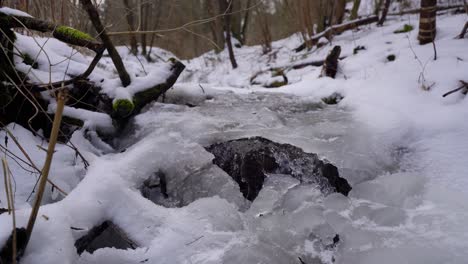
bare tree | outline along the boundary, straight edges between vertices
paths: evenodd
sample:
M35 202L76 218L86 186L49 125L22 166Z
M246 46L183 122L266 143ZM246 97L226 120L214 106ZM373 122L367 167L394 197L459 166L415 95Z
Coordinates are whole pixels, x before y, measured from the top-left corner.
M80 1L84 8L88 12L89 17L93 24L95 29L98 33L112 60L120 78L123 86L128 86L131 82L130 77L124 65L120 56L107 33L99 17L98 11L97 11L96 7L92 4L91 0L80 0Z
M332 23L336 25L337 24L341 24L343 21L345 13L346 7L346 0L335 0L335 9L334 13L333 22Z
M392 1L390 0L385 0L384 7L382 13L382 14L377 25L382 26L386 19L390 6L390 5Z
M419 30L418 39L421 45L433 42L435 38L436 34L436 24L437 0L421 0L421 6L419 26Z
M233 68L236 69L238 66L235 57L232 44L231 33L232 32L231 27L231 15L233 8L233 0L219 0L220 11L224 13L224 19L223 17L224 23L225 37L225 41L227 45L230 60Z
M360 7L361 1L362 0L354 0L353 2L353 6L351 12L350 19L353 20L358 18L358 12Z
M216 45L216 52L221 52L224 48L225 44L224 39L223 20L221 17L217 17L210 23L209 24L213 39L213 40ZM205 7L209 16L211 17L215 17L218 15L218 11L216 10L220 10L219 4L220 2L217 3L211 0L212 1L209 0L205 1ZM221 12L223 13L226 11L224 10Z
M123 3L126 9L126 17L128 25L129 31L135 31L134 20L134 14L133 10L130 6L129 0L123 0ZM137 55L138 51L138 47L137 43L136 36L132 34L129 34L130 44L130 50L133 55Z

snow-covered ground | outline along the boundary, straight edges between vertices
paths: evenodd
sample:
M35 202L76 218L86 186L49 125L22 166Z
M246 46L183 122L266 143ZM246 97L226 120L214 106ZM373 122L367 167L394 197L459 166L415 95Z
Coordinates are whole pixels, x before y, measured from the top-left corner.
M273 43L273 54L262 55L260 46L235 49L240 68L232 71L225 52L218 55L210 53L187 62L187 70L167 96L166 103L154 103L134 119L133 124L122 137L115 140L113 149L101 142L91 144L79 130L71 139L91 165L86 169L71 149L62 145L58 146L50 178L69 193L65 198L50 189L22 263L302 263L465 263L468 256L468 193L468 140L468 101L459 93L442 99L442 94L458 86L458 80L466 80L468 71L468 39L454 39L467 19L466 15L445 15L438 17L437 58L434 62L432 45L418 46L416 30L403 34L392 33L407 23L417 28L417 17L411 16L389 21L385 27L366 27L334 37L332 44L342 46L344 56L336 79L318 78L321 68L311 67L286 72L292 84L276 89L268 89L249 85L250 78L257 72L266 68L323 59L332 46L327 45L317 50L297 54L291 51L301 42L296 36ZM202 147L213 143L248 136L262 136L278 142L296 145L334 163L353 188L349 196L334 194L325 197L316 189L302 185L288 175L273 175L269 177L258 197L252 204L243 198L236 183L224 172L211 163L213 156ZM78 256L73 242L103 220L111 220L140 246L135 250L103 249ZM143 198L138 189L144 181L158 170L164 171L168 181L168 190L181 207L163 207ZM26 201L34 183L34 176L9 159L15 180L18 226L26 225L30 205ZM47 146L25 129L11 123L10 128L38 166L42 165L46 153L36 145ZM0 245L6 240L11 230L11 217L3 213L0 217ZM336 92L346 97L336 106L323 105L321 98ZM126 61L136 70L140 65L138 60L127 56ZM10 141L7 148L22 158L20 150ZM336 233L340 235L338 247L328 246ZM5 207L3 184L0 188L0 207ZM108 71L105 60L94 76ZM352 54L356 46L364 46L365 50ZM396 55L396 61L388 62L387 55Z

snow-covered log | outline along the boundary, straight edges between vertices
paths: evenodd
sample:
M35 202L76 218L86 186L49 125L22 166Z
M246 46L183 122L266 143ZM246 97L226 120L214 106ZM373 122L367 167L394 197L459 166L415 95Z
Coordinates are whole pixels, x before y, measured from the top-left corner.
M132 100L128 99L120 99L114 100L113 105L113 111L112 115L119 119L128 117L137 113L146 105L151 102L157 100L160 96L168 91L174 84L177 80L179 76L183 71L186 66L179 61L174 58L170 60L171 65L170 70L170 74L166 78L164 82L154 85L134 94Z
M45 33L46 32L51 32L53 35L53 37L63 42L73 45L87 48L97 52L100 52L103 48L103 44L97 41L92 37L85 33L70 27L58 25L45 21L25 16L12 15L4 13L0 9L0 22L2 25L2 27L15 28L24 28Z
M295 49L296 52L300 52L306 48L308 43L315 45L318 41L320 38L324 37L329 38L334 34L339 34L345 31L357 28L357 27L370 24L378 21L379 20L378 16L371 16L369 17L363 18L350 21L347 22L342 24L332 26L327 28L327 29L320 33L315 35Z

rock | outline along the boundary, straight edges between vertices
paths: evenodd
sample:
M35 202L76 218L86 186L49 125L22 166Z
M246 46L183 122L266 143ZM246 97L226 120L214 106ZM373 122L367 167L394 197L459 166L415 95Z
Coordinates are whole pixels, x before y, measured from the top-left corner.
M16 228L16 260L18 264L20 260L23 255L24 255L25 249L27 245L28 237L27 232L25 228ZM13 255L12 256L13 242L13 233L12 235L11 233L2 249L1 247L0 250L0 264L5 264L12 263Z
M103 248L130 249L134 249L138 246L134 242L130 240L124 232L117 226L110 221L105 221L100 225L93 228L84 236L79 239L75 242L75 246L79 255L86 251L92 253L98 249Z
M337 168L333 165L325 161L320 160L316 154L308 153L297 147L287 144L280 144L261 137L255 137L251 138L246 138L224 142L212 145L205 148L215 156L213 163L217 165L231 176L239 185L242 193L246 199L253 201L257 196L263 185L264 180L270 174L286 174L298 179L301 183L314 184L325 194L336 192L346 195L350 192L351 188L346 179L340 177Z
M335 92L332 95L325 97L321 99L325 104L331 105L335 105L339 103L343 98L344 100L344 96L339 93Z

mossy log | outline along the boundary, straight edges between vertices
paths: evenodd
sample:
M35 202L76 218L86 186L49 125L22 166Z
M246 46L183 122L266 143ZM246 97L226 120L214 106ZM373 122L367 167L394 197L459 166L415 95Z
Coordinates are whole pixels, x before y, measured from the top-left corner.
M163 83L156 85L134 95L131 100L121 99L112 101L112 99L101 93L99 87L87 79L101 59L105 46L87 34L69 27L56 25L48 22L29 17L8 15L0 12L0 42L2 49L0 53L0 120L4 124L15 122L34 132L40 129L44 130L44 135L47 139L50 132L51 124L51 116L47 111L49 102L41 97L40 93L47 90L59 90L66 86L70 95L67 104L76 108L108 114L113 120L117 128L124 126L129 118L139 113L145 105L157 99L171 88L185 68L183 64L175 59L170 59L171 73ZM13 54L15 35L12 28L24 28L41 32L51 32L56 39L71 45L85 47L96 52L95 57L85 72L71 79L51 84L31 84L23 73L16 70L14 66ZM61 131L61 140L65 141L74 131L85 124L85 120L79 120L74 117L65 117Z
M0 12L0 23L2 27L9 28L25 28L31 30L42 32L42 33L51 32L54 38L69 44L73 45L87 48L97 52L101 51L103 47L103 44L97 41L92 37L85 33L70 27L57 25L49 22L37 19L31 17L10 15Z
M173 58L171 58L169 62L171 65L171 74L167 77L166 81L162 83L149 88L143 91L137 93L133 96L132 100L126 99L120 99L114 100L112 107L113 111L112 116L118 119L127 118L136 114L140 112L142 108L152 101L156 101L159 97L168 91L174 84L178 78L185 68L185 65L179 61Z

